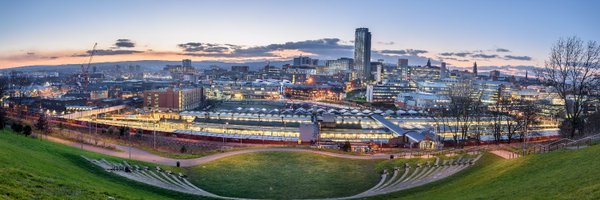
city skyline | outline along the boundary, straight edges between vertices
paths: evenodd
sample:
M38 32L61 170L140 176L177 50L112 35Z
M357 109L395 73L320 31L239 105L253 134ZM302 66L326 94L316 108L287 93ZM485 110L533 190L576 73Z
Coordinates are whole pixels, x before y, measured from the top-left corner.
M233 62L279 60L288 60L301 55L326 60L353 56L354 28L368 27L372 34L372 61L383 59L388 63L395 63L398 58L408 58L411 65L423 65L429 57L435 62L445 61L452 67L471 68L473 62L478 62L480 72L498 68L509 74L521 73L524 69L543 65L548 53L548 49L557 38L576 35L586 39L597 40L600 33L599 27L584 26L599 16L591 10L599 3L588 1L567 2L559 1L534 1L522 2L517 6L510 2L487 2L465 1L451 3L442 1L408 2L380 1L372 2L366 12L357 16L346 14L359 10L358 2L343 1L283 3L270 1L236 2L196 2L182 1L175 5L154 1L145 3L143 8L136 7L142 2L137 1L117 2L105 1L101 3L89 2L65 1L59 9L53 1L20 1L16 2L3 2L0 24L7 29L0 34L0 68L6 68L30 65L82 64L95 41L99 44L95 62L113 62L139 60L172 60L191 59L195 61L211 60ZM297 13L293 12L295 5L309 8ZM570 8L559 12L551 12L560 8Z

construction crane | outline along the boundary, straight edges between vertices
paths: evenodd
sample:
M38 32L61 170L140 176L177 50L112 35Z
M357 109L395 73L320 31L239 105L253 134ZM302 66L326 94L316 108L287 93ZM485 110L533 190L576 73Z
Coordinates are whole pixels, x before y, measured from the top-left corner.
M88 92L89 76L89 70L93 57L95 53L95 48L96 50L97 43L94 43L94 45L90 53L89 59L87 65L83 64L82 65L82 73L83 83L81 84L83 88L83 92L86 93Z

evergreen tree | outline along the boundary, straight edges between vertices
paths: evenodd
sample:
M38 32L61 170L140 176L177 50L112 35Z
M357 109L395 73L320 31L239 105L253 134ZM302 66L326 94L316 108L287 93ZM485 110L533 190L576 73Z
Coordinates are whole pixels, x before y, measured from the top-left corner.
M36 129L40 131L45 135L50 133L50 129L49 122L46 115L45 114L41 114L34 126L35 126Z

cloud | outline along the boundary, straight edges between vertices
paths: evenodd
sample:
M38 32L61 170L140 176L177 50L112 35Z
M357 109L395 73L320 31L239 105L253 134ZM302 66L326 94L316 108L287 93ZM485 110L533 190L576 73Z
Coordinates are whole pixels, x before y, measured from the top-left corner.
M532 60L532 58L528 56L519 56L507 55L503 57L508 60L517 60L528 61Z
M475 54L471 56L474 58L483 58L485 59L496 58L499 56L495 54Z
M470 51L460 52L446 52L438 54L438 58L443 59L453 60L460 61L469 61L467 59L472 59L476 60L483 59L496 59L511 60L530 61L533 59L528 56L522 56L506 55L502 56L497 54L487 54L483 52L498 52L502 53L511 52L509 49L501 48L495 48L497 49L483 51L481 50ZM460 59L464 57L465 59Z
M201 55L213 53L217 54L219 53L223 53L235 50L237 48L241 48L241 46L234 45L228 44L203 43L198 42L187 42L189 43L180 44L176 45L180 48L185 52L199 52L195 54L203 54Z
M183 51L189 52L193 52L200 51L204 50L204 47L202 43L196 42L187 42L189 43L179 44L177 45L178 47L183 49Z
M465 57L472 54L473 53L465 52L443 52L445 53L441 53L438 55L445 56L450 56Z
M145 51L129 50L121 50L103 49L97 49L99 50L95 50L94 55L98 56L117 55L122 55L131 54L142 53ZM90 50L89 50L85 52L87 53L81 54L73 54L72 57L84 57L91 56L89 55L93 52Z
M246 48L239 45L227 44L218 44L208 43L192 42L176 45L185 52L184 55L193 56L235 57L246 57L250 58L255 57L269 57L288 58L279 54L276 55L275 52L289 51L290 52L298 52L300 54L304 52L311 55L316 55L322 58L332 58L342 56L350 56L354 46L342 44L340 39L336 38L323 38L323 39L299 41L295 42L289 42L278 44L272 44L261 46L246 47Z
M133 42L129 39L119 39L115 42L114 46L117 48L131 48L135 47L135 43Z
M308 50L327 49L352 49L353 47L349 45L344 45L340 44L340 39L336 38L325 38L321 39L313 40L308 40L296 42L287 42L283 44L273 44L262 47L257 47L256 49L266 48L271 50L292 49Z
M511 75L520 76L524 76L527 70L529 72L529 76L532 77L534 76L534 73L531 73L538 69L537 67L524 65L504 65L502 66L478 66L478 69L482 71L489 71L496 70L500 71L504 74Z
M503 48L498 48L494 51L499 52L510 52L510 50Z
M378 52L382 54L395 55L408 55L417 56L420 54L428 53L429 52L425 50L411 49L407 49L403 50L382 50Z
M27 52L26 54L30 56L36 55L35 54L35 52Z
M379 44L386 45L392 45L396 43L392 41L386 42L378 41L380 42L376 42Z
M457 58L451 57L438 57L439 60L452 60L462 62L467 62L470 60Z

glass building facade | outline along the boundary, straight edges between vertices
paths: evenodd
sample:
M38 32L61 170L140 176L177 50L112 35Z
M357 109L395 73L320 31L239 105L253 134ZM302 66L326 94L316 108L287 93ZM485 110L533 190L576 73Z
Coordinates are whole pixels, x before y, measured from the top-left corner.
M357 28L355 34L355 40L354 63L354 67L352 75L352 80L359 79L364 82L367 82L372 80L370 60L371 54L371 34L367 28Z

